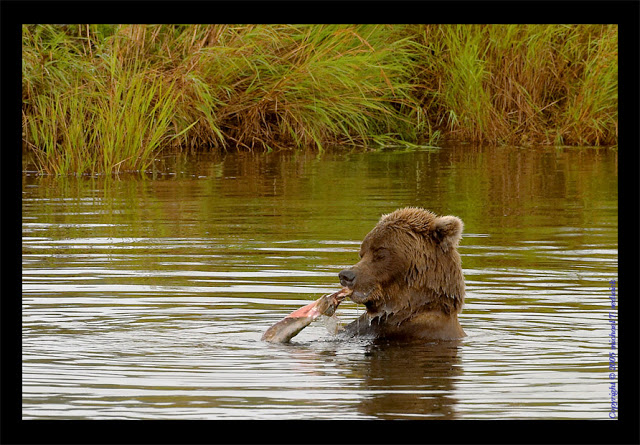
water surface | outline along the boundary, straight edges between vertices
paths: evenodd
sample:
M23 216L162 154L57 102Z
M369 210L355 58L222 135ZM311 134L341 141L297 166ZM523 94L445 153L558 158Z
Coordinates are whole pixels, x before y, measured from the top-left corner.
M456 146L434 150L391 150L361 153L243 153L169 157L157 163L151 177L123 176L114 179L37 177L26 167L22 185L23 419L482 419L576 418L607 419L610 409L609 378L609 280L617 278L617 151L608 149L541 148L533 149ZM461 341L404 345L334 337L332 320L316 321L286 346L261 343L261 333L288 313L339 287L337 272L357 261L360 241L382 215L409 204L462 218L466 226L460 249L467 288L466 304L460 320L468 336ZM346 324L363 312L363 307L347 301L338 310L338 321Z

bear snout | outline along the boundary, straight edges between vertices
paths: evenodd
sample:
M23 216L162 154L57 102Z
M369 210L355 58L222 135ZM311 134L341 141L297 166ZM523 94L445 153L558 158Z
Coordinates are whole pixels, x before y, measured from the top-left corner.
M353 271L349 269L346 269L341 271L338 275L340 280L341 285L349 288L353 288L355 282L356 276L356 275Z

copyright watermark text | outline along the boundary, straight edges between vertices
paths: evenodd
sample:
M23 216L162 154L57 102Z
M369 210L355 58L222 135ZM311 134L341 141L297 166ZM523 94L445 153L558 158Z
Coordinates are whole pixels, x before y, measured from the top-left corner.
M609 389L611 400L609 416L612 420L618 418L618 391L616 385L618 363L617 356L617 325L616 327L617 316L616 280L609 281L610 289L611 310L609 312L609 321L611 328L609 336L611 349L609 353L609 378L610 384Z

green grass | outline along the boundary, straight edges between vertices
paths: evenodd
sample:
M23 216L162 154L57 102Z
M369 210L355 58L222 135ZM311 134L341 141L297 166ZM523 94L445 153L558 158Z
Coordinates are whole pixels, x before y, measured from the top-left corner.
M617 145L617 25L428 25L423 27L418 40L422 48L423 69L418 83L426 85L421 104L434 118L436 127L448 132L448 137L462 140L506 144Z
M23 27L23 130L25 146L34 152L40 171L51 174L144 171L162 149L173 148L196 150L242 150L323 149L329 146L433 145L443 138L499 144L541 144L608 145L617 144L617 26L593 25L77 25L27 25Z

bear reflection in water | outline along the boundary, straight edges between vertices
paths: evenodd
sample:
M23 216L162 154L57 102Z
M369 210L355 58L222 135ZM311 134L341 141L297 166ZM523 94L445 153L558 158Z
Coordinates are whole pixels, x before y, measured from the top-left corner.
M357 410L365 415L383 419L426 419L453 420L457 418L456 408L458 401L455 395L456 384L463 372L458 355L460 340L444 341L397 342L378 339L368 346L363 360L354 362L352 371L363 377L362 384L363 392L366 396L358 403Z

